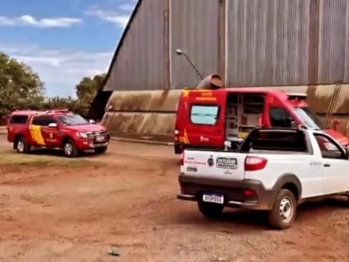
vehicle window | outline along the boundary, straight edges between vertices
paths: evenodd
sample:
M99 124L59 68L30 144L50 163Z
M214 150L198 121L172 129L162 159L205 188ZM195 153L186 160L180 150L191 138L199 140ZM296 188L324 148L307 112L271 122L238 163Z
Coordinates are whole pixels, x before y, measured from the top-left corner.
M292 123L294 120L290 114L283 108L275 107L270 107L269 112L269 119L272 127L279 127L286 128L290 128L292 127Z
M59 116L58 118L64 125L71 126L81 125L85 125L89 124L89 121L82 117L83 116L77 115L62 115L64 116Z
M304 132L300 131L294 131L288 130L284 131L264 130L253 130L250 134L246 140L242 147L242 151L256 150L275 151L280 151L303 152L308 152L308 148Z
M323 129L323 124L319 118L307 107L297 107L299 108L294 108L294 112L301 118L306 126L311 129Z
M47 126L51 123L55 123L57 122L54 118L47 116L37 116L33 118L32 125Z
M219 108L218 106L206 105L193 105L191 108L190 119L193 124L210 125L215 125L217 121Z
M316 134L314 135L320 148L321 152L323 158L328 158L341 159L346 158L341 148L327 137L323 135Z
M12 124L26 124L27 120L28 120L28 116L26 115L14 115L9 119L9 123Z

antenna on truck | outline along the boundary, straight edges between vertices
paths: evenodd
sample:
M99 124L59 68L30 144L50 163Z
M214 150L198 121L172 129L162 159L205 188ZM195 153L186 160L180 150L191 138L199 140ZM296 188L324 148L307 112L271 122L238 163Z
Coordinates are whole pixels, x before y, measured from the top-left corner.
M202 81L203 79L203 77L198 70L194 64L190 59L186 53L179 49L177 49L176 52L177 55L179 56L183 55L194 69L199 77L201 78Z

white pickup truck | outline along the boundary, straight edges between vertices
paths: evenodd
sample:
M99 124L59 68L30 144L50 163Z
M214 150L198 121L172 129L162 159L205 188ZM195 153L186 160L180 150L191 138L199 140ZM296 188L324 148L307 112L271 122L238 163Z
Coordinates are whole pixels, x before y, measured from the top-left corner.
M269 210L269 222L272 227L279 229L285 229L291 226L295 218L297 205L309 199L326 196L339 195L349 196L349 167L348 152L330 136L321 131L301 129L255 129L248 136L238 151L233 152L218 150L187 149L182 153L179 181L181 192L177 197L178 199L198 202L199 211L206 217L213 218L220 216L223 211L224 207L237 207L258 210Z

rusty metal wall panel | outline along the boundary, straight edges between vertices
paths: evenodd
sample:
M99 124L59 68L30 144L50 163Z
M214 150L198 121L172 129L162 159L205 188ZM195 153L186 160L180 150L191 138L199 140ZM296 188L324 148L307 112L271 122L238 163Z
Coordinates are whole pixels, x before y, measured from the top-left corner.
M228 84L232 86L254 86L295 85L306 84L308 81L309 32L309 16L310 0L229 0L228 7L228 44L227 48L229 52L228 61Z
M170 140L173 140L174 128L175 124L176 114L172 113L168 114L160 113L154 113L150 112L148 113L126 112L107 112L102 120L102 124L107 127L112 135L119 136L129 136L129 138L134 138L142 136L154 136L154 138L159 141L170 138Z
M168 42L168 31L166 27L168 16L168 1L162 0L143 0L140 5L134 18L131 23L121 47L104 90L151 90L169 88L168 78L167 61L169 51L166 46L166 42Z
M200 78L185 58L184 56L177 56L173 53L177 49L183 50L190 58L197 67L200 73L204 76L218 72L219 42L219 25L218 21L219 9L219 0L171 0L170 6L171 14L171 52L171 82L172 88L195 87L200 82Z
M155 112L155 111L164 113L169 112L175 113L177 109L177 106L182 90L154 90L152 91L117 91L113 92L106 106L106 111L119 111L126 112L124 111L136 112Z
M318 83L324 84L329 83L333 83L337 80L341 80L348 83L349 77L348 57L349 47L346 25L348 20L348 0L320 0L320 11L319 56L319 66Z

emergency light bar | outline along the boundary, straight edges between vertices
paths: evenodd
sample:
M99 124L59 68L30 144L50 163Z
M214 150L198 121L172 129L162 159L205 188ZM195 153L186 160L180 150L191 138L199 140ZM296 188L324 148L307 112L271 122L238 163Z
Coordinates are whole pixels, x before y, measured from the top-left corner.
M307 94L305 93L288 93L287 95L289 100L298 100L303 101L301 100L306 100L307 96Z
M67 109L55 109L51 110L47 110L46 113L47 114L62 113L69 113L69 110Z

